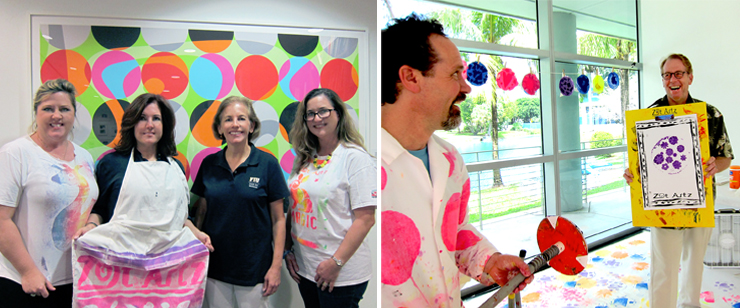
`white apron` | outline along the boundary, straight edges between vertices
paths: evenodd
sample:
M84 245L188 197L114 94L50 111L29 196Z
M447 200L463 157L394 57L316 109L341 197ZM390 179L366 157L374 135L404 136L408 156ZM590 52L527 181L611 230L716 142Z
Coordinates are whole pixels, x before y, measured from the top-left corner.
M109 222L93 229L77 240L74 245L72 261L74 269L74 307L124 307L128 304L140 307L201 307L208 263L208 250L184 224L188 212L189 196L187 181L179 167L172 158L168 158L169 162L155 161L134 162L132 151L113 216Z

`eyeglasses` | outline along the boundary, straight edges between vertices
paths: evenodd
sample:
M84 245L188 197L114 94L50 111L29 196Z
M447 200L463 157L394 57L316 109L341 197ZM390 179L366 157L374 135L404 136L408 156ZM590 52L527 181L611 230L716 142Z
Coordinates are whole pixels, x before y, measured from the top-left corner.
M323 119L327 117L332 113L330 112L336 110L334 109L320 109L319 111L315 112L311 111L307 111L303 118L304 118L305 121L313 121L317 115L319 119Z
M680 79L688 72L684 71L676 71L678 72L668 73L668 72L661 74L662 78L665 80L670 80L672 75L676 77L678 79Z

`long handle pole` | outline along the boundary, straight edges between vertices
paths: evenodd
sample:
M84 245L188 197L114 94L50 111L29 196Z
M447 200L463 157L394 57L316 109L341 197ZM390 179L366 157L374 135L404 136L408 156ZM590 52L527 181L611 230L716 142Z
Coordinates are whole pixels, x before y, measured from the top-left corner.
M505 298L514 291L518 285L526 279L521 273L519 273L504 285L485 302L479 308L494 308ZM528 265L530 272L533 273L540 268L557 255L564 249L564 245L560 241L534 258Z

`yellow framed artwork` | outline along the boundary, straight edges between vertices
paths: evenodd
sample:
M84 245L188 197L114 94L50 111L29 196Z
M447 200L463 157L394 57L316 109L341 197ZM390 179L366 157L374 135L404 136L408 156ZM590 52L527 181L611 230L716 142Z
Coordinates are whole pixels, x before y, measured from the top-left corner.
M708 139L706 103L681 104L683 105L626 111L626 116L629 168L635 179L630 185L633 225L640 227L714 227L714 210L712 182L711 178L704 179L703 165L710 157Z

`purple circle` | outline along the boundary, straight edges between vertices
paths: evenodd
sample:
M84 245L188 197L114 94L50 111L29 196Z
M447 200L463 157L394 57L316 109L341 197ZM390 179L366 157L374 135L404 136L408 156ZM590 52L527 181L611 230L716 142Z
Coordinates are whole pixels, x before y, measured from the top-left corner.
M674 154L674 153L673 149L670 148L666 150L666 155L671 156L675 155Z
M664 159L662 153L661 153L657 155L656 155L653 160L655 164L659 164L663 163Z
M668 164L663 164L662 167L663 170L667 170L669 168Z
M665 160L666 163L672 163L673 161L673 157L667 157Z
M681 161L687 161L687 155L679 155L679 153L686 149L682 139L673 135L669 135L657 140L651 151L650 155L652 155L653 159L652 163L658 168L671 174L676 174L681 172L684 165Z
M669 139L669 141L671 145L675 145L678 141L678 140L677 136L671 136Z
M685 161L687 159L686 155L681 155L681 161Z
M678 145L677 147L677 151L679 152L683 152L685 149L683 145Z

